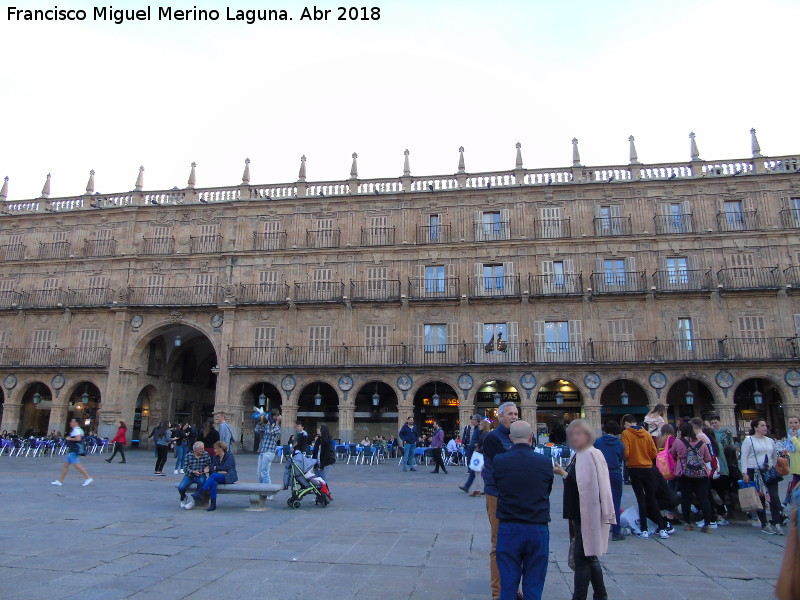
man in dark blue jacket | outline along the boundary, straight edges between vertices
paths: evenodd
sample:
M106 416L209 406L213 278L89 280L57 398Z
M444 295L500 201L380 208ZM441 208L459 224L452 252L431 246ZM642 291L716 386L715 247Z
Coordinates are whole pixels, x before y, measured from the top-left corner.
M491 531L490 570L492 598L497 600L500 596L500 577L496 562L496 545L499 522L497 518L497 498L498 492L494 482L493 473L493 461L495 457L504 453L513 445L509 437L511 424L518 420L518 408L514 402L507 402L500 405L497 412L499 423L495 429L487 434L483 442L484 464L482 474L484 479L487 515L489 519Z
M403 449L403 472L407 471L407 466L412 471L416 471L415 466L415 455L416 445L419 438L418 431L414 423L414 418L410 416L399 432L399 437L404 444Z
M470 424L463 429L462 441L465 451L465 458L468 466L473 452L474 452L480 437L480 428L479 426L481 419L480 415L476 414L470 418ZM459 488L467 494L469 489L473 483L476 475L474 470L468 468L468 478L464 485Z
M608 465L612 494L616 516L616 524L611 525L612 541L624 541L626 537L621 534L620 519L620 507L623 490L623 479L622 468L624 461L624 447L619 437L622 430L620 424L613 420L609 420L603 427L604 434L595 441L594 446L602 452Z
M497 515L499 523L496 547L496 558L500 576L500 600L516 600L521 583L524 600L541 600L547 569L549 550L550 495L554 478L552 462L532 449L533 432L531 425L524 421L517 421L510 425L510 438L513 445L508 451L495 457L493 467L494 484L498 492Z

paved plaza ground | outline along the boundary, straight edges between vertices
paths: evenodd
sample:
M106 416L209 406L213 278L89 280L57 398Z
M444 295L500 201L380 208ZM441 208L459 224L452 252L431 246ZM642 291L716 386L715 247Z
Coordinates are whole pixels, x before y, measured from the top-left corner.
M0 458L0 599L58 598L88 600L143 599L152 600L253 598L350 600L428 600L489 600L488 565L489 530L483 498L470 498L456 488L464 481L464 467L452 467L449 475L433 475L423 466L417 473L402 473L395 460L378 466L336 464L330 477L334 503L322 510L307 498L301 510L288 509L285 491L266 511L248 511L247 496L220 496L218 511L180 510L174 476L152 477L153 453L148 451L131 451L127 465L103 463L104 455L87 456L84 463L96 480L90 487L80 487L81 478L72 471L62 488L49 485L61 467L61 458ZM679 531L669 540L632 538L611 544L610 553L602 559L611 600L771 598L784 549L785 537L763 535L748 523L737 523L707 535ZM551 557L545 592L547 600L570 599L573 574L566 565L567 527L561 517L562 484L557 482L552 497ZM255 481L256 456L238 456L238 471L243 481ZM282 465L273 465L273 480L282 476ZM627 487L624 505L632 505L632 492Z

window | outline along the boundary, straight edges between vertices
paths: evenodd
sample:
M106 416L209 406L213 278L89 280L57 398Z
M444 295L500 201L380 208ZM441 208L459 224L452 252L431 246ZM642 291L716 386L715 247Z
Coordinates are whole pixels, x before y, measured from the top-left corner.
M740 253L738 252L727 256L727 263L731 269L732 278L742 280L748 281L755 277L755 255L752 253Z
M616 342L624 342L633 341L634 337L633 324L633 319L626 318L628 319L613 319L608 321L608 340Z
M544 324L545 348L547 353L565 353L569 351L569 325L568 321L546 321Z
M213 301L214 289L214 283L215 275L212 273L201 273L195 275L195 292L196 294L195 301L206 303Z
M281 222L276 220L266 221L264 224L264 233L268 235L271 234L276 234L280 233Z
M365 345L369 347L386 346L388 343L388 325L367 325L365 329Z
M682 351L690 352L694 350L694 339L695 341L693 323L692 318L678 318L678 335L681 352Z
M509 213L508 208L496 211L476 211L475 216L475 237L476 241L492 241L509 239L510 235L509 218Z
M500 264L482 264L483 278L483 287L485 291L497 290L501 290L505 288L505 270L504 265Z
M170 226L156 226L153 230L153 237L158 240L167 240L170 236Z
M625 259L605 259L603 262L603 271L604 281L606 286L625 286L626 280L626 276Z
M34 330L32 340L32 348L37 349L42 349L49 348L52 340L52 330Z
M63 231L52 232L52 243L63 243L67 241L67 232Z
M440 240L441 234L440 228L441 224L441 216L437 214L435 215L428 215L428 223L429 241L433 242L437 242Z
M7 332L5 331L0 331L0 348L6 347L7 337Z
M206 224L201 226L201 240L211 242L215 241L218 234L218 224Z
M80 329L80 339L79 346L82 348L91 348L100 346L100 329Z
M765 339L765 320L763 316L738 316L739 335L743 338L760 339Z
M309 350L313 352L326 352L330 350L331 326L311 326L309 329Z
M312 276L313 288L317 291L325 291L330 289L330 287L332 273L330 268L317 268L313 270Z
M506 352L508 348L507 325L506 323L483 323L483 348L485 353L489 354L497 352Z
M59 280L56 278L44 278L43 283L42 290L54 290L58 289L59 284Z
M540 212L541 216L541 226L540 237L546 239L562 238L561 207L543 207Z
M580 291L577 278L574 275L574 263L572 259L554 261L543 261L541 270L543 275L543 279L542 292L549 294L556 294L575 293Z
M387 267L369 267L367 270L367 290L371 292L382 292L386 290L387 284Z
M444 265L438 265L434 266L425 266L425 292L430 294L437 293L444 293L446 288L445 281L445 274L446 270Z
M107 280L105 275L95 275L89 277L88 282L88 287L92 290L101 290L105 289L107 284Z
M384 228L388 227L388 216L369 216L369 227L373 229L377 229Z
M152 274L147 276L146 299L151 302L157 301L164 296L166 278L165 275L159 274Z
M279 283L279 271L275 270L271 270L267 271L259 271L259 284L266 286Z
M446 324L424 324L424 349L426 353L431 353L436 352L443 353L446 351L447 337L447 329Z
M671 285L687 284L689 279L688 270L688 259L685 257L675 257L673 258L665 258L665 264L667 273L668 283Z
M254 327L254 346L258 348L273 348L276 344L276 327L262 327Z
M795 314L794 316L795 336L796 336L800 337L800 314Z
M14 247L18 246L22 244L22 238L21 234L13 234L8 236L8 245Z
M727 230L739 230L744 229L745 222L744 217L743 206L741 201L725 201L724 203L725 221L727 226Z

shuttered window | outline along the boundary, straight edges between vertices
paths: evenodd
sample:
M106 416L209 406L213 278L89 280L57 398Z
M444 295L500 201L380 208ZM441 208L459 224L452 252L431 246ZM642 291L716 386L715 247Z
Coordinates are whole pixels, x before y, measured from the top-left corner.
M79 344L81 348L89 348L96 347L100 345L100 329L80 329L80 340Z
M386 346L388 343L388 325L367 325L365 329L365 345L370 347L381 346Z
M330 349L331 331L331 326L311 326L309 329L309 348L313 351L326 351Z
M37 349L41 349L50 347L52 339L52 330L40 329L42 330L34 330L32 338L32 348Z
M377 266L375 267L369 267L367 270L367 285L368 291L383 291L386 289L387 271L387 267Z
M267 271L259 271L259 283L264 285L273 284L279 283L279 272L276 270L271 270Z
M744 315L738 317L739 335L743 338L752 338L763 339L765 336L765 320L763 316L748 316Z
M254 328L254 345L259 348L269 348L275 346L276 334L276 327L268 327L260 326Z
M609 341L621 342L632 341L634 338L633 323L633 319L613 319L608 321L608 337Z

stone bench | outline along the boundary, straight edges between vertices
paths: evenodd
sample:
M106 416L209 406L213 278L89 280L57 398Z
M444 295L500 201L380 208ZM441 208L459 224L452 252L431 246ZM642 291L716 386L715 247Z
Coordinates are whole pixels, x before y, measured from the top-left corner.
M273 495L283 490L283 485L278 483L246 483L238 482L234 484L218 484L217 489L217 494L230 494L249 495L250 509L264 509L267 498L267 496ZM179 486L177 482L175 488Z

